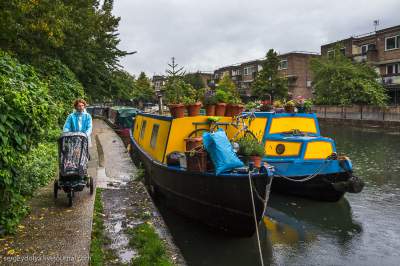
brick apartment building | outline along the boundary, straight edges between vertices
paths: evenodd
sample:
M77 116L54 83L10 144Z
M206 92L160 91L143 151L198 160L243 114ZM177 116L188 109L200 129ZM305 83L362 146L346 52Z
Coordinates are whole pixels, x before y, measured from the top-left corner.
M312 78L311 72L309 66L311 57L312 58L320 56L316 53L304 52L289 52L291 53L280 54L279 57L280 58L279 73L288 79L289 94L293 97L300 96L300 95L306 98L312 98L312 90L311 86ZM228 66L217 69L214 73L214 80L217 82L224 74L228 74L235 83L240 94L245 99L251 97L251 86L255 79L258 73L262 68L263 59L258 59Z
M348 38L324 45L321 46L321 56L332 56L334 53L334 49L337 44L342 45L341 52L346 56L357 62L365 62L374 67L381 77L381 81L386 88L389 95L391 104L400 105L400 25L388 28L387 28L370 33Z

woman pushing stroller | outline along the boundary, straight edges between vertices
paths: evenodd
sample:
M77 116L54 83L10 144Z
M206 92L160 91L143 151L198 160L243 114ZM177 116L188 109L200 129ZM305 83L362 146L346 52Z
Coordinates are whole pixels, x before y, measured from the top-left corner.
M54 198L58 198L58 190L64 190L67 194L68 200L68 205L71 206L75 192L81 191L87 186L90 190L90 194L93 194L94 190L94 181L92 177L87 174L89 155L90 135L92 131L92 117L85 111L86 103L83 99L77 99L74 103L75 111L68 116L64 126L63 133L59 139L58 143L59 149L59 178L54 183Z
M85 108L87 105L86 101L82 99L76 99L74 102L74 107L75 111L68 115L68 116L64 125L63 132L82 132L86 134L88 138L88 141L90 147L91 145L91 141L90 136L92 132L92 118L90 114L86 112Z

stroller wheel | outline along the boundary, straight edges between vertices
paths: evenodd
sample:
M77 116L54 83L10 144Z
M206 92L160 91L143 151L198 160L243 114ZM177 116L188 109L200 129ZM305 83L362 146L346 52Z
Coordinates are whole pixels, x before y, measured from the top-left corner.
M90 194L91 196L94 192L94 181L92 176L91 178L90 176L89 181Z
M53 193L54 199L57 199L58 195L58 191L59 187L58 180L54 181L54 186Z
M68 198L68 207L72 207L73 203L73 192L71 191L69 191L67 196Z

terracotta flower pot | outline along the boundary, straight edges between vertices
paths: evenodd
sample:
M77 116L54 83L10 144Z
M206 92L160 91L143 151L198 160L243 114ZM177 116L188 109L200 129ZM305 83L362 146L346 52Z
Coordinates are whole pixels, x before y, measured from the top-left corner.
M261 166L261 159L263 159L259 156L250 156L250 161L252 161L253 162L255 167L260 168Z
M186 108L188 112L188 116L192 117L194 116L198 116L200 113L201 106L201 102L197 102L194 104L186 105Z
M184 104L169 104L168 106L170 110L171 116L174 118L183 118L184 116L185 107Z
M238 107L238 115L239 115L244 111L245 107L243 104L239 104Z
M227 104L225 112L225 116L227 117L231 117L234 115L232 115L235 108L235 105L233 104Z
M244 106L240 104L232 104L231 116L233 117L236 116L240 115L243 111L244 110Z
M226 107L226 103L217 103L215 109L215 115L218 116L224 116L225 114Z
M206 115L209 116L215 116L215 107L217 106L213 105L210 105L206 106Z

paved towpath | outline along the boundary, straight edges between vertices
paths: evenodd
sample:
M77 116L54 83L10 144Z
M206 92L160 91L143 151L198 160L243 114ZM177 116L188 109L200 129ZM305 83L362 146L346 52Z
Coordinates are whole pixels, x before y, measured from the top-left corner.
M0 239L0 265L88 265L89 261L94 195L89 194L89 189L85 188L82 192L76 193L72 208L67 207L68 199L66 195L63 191L59 191L57 200L53 200L53 181L50 184L38 190L35 196L30 202L31 212L22 222L18 227L18 231L14 236L10 236ZM97 148L95 144L90 149L91 159L88 166L88 174L96 178L97 173L98 159Z
M94 125L96 137L96 141L99 149L100 163L98 170L97 188L103 188L102 196L104 215L105 232L110 240L110 244L108 248L114 251L118 258L112 264L129 263L132 258L137 255L137 252L129 247L129 238L125 233L125 229L134 227L142 223L147 220L153 224L161 238L166 245L167 253L171 260L177 265L185 265L185 261L179 251L174 244L167 228L141 181L135 180L137 175L137 170L130 157L121 139L106 123L101 120L94 120Z

